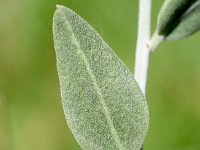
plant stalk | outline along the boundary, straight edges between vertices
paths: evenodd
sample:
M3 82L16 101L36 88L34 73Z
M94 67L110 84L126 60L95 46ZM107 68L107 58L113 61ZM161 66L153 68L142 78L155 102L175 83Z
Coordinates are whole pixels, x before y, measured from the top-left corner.
M148 44L150 40L151 28L151 0L139 0L139 8L138 27L138 34L136 51L135 66L135 78L139 85L144 95L146 94L146 86L148 73L149 59L151 50Z
M139 7L138 26L138 30L137 45L136 49L135 68L135 78L144 95L146 95L146 87L148 74L149 60L150 55L151 51L150 46L149 48L148 44L150 40L151 30L151 0L139 0ZM141 150L144 148L142 146Z

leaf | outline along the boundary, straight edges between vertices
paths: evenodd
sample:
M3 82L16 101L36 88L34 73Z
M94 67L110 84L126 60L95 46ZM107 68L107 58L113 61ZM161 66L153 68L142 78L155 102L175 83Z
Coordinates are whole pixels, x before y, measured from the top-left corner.
M58 76L59 76L62 100L65 116L69 126L73 134L80 145L85 150L140 150L144 141L144 139L147 133L149 117L147 103L133 76L124 64L103 40L95 30L79 16L71 10L63 6L58 6L53 20L54 43L56 51Z
M167 36L167 40L175 40L185 38L191 35L196 32L200 29L200 2L197 3L190 8L181 18L181 20L178 26L174 29L172 33Z
M165 1L159 13L157 26L158 34L161 35L169 35L179 23L181 19L180 19L184 13L189 9L192 4L193 4L198 0L165 0Z
M181 39L187 37L200 29L200 18L199 20L200 14L200 0L165 0L165 1L161 9L158 17L157 30L157 34L164 37L164 39L169 40L176 40Z

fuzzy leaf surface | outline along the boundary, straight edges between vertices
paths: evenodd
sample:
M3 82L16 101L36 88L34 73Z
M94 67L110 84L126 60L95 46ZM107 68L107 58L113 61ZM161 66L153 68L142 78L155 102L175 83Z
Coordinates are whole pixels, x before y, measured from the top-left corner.
M156 33L160 36L164 36L166 40L176 40L188 37L189 36L194 33L200 29L200 18L199 20L200 14L200 0L165 0L165 1L161 9L158 18L157 29Z
M66 119L73 134L83 150L140 150L144 141L148 129L149 117L147 103L132 74L124 64L104 41L98 33L85 21L73 11L63 6L59 6L55 13L53 21L54 43L56 51L58 76L59 76L61 92L62 102Z

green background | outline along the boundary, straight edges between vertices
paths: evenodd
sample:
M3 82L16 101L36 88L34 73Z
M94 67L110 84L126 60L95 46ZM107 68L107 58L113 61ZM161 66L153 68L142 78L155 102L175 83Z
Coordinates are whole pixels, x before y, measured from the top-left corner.
M136 44L138 1L134 0L30 0L0 0L0 150L81 150L76 142L66 124L61 104L61 100L59 90L59 84L56 69L55 52L54 52L52 36L52 19L56 4L62 4L74 10L94 27L117 54L131 70L133 70ZM150 112L150 125L149 132L144 145L144 150L200 150L200 49L200 33L180 41L172 42L167 42L161 45L151 56L148 85L147 96ZM155 28L157 14L163 1L161 0L153 0L152 30Z

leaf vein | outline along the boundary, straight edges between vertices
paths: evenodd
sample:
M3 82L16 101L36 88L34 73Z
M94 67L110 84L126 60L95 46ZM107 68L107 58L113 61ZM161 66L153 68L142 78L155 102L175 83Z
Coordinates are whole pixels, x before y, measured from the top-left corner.
M110 129L110 131L113 136L114 141L117 143L117 147L121 150L125 150L125 148L122 143L115 128L112 120L111 115L106 105L105 100L102 93L100 88L98 84L94 74L93 73L89 63L86 56L84 52L81 48L80 44L77 38L76 38L72 28L70 24L66 21L67 27L68 25L70 32L71 30L72 38L72 43L76 44L77 50L81 55L81 56L83 59L86 66L86 68L91 79L92 79L93 83L93 85L97 93L99 99L104 111L105 117L107 121L108 125Z

